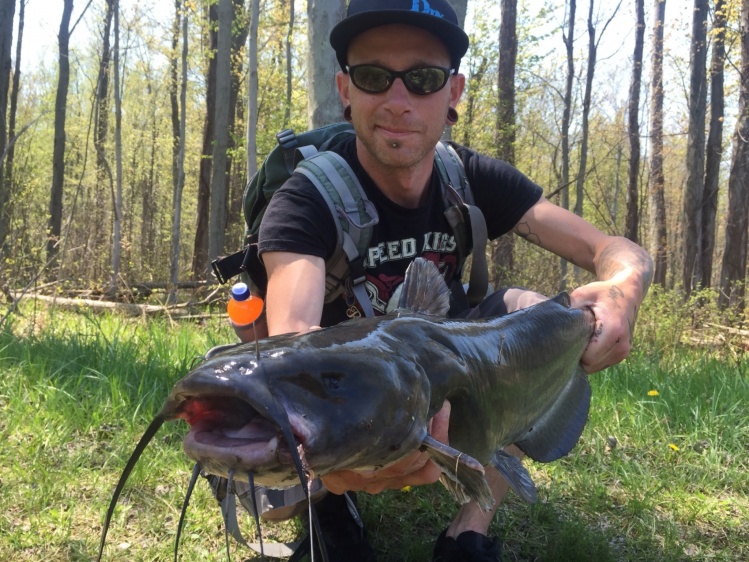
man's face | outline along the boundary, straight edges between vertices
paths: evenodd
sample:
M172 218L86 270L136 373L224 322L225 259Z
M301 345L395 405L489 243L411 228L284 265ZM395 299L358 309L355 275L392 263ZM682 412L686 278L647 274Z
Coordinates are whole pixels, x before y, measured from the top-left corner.
M391 168L411 168L417 166L427 157L431 160L432 152L443 132L448 108L456 105L463 89L464 79L462 75L452 76L442 90L426 95L417 95L407 89L402 79L397 78L387 91L377 94L370 94L356 87L347 74L338 73L338 89L345 106L351 104L353 121L360 144L368 154L360 154L361 161ZM357 36L350 44L348 52L348 65L375 64L397 72L423 66L450 67L450 56L444 44L435 36L419 28L403 25L388 25L374 28Z

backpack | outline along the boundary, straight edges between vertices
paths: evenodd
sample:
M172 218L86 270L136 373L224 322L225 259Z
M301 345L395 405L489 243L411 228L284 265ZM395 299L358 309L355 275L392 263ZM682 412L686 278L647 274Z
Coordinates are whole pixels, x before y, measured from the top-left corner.
M325 304L344 294L349 305L357 301L367 317L375 314L364 286L364 260L374 226L378 221L377 210L367 198L359 181L348 163L339 154L326 150L337 139L355 133L351 124L342 122L296 134L288 129L276 134L278 145L270 152L261 166L248 183L243 196L246 248L236 253L213 261L212 266L220 284L242 272L247 273L255 291L263 295L268 282L265 269L257 254L258 231L269 201L277 189L295 172L304 174L316 187L326 202L337 227L337 248L325 263L326 275ZM435 161L441 180L446 217L453 230L458 250L458 271L462 271L465 260L475 248L467 297L471 307L479 303L487 293L488 273L485 259L486 225L480 210L473 205L473 199L460 158L451 146L438 142Z

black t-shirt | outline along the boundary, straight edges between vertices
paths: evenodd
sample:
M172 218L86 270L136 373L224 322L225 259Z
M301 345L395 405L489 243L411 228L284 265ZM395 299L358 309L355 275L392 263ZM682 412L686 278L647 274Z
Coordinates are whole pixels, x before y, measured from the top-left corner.
M434 262L446 279L453 280L457 272L457 249L452 231L444 215L444 206L438 171L433 170L427 203L417 208L404 208L385 197L361 166L357 157L355 139L352 135L328 148L338 153L351 165L367 196L377 208L380 220L373 228L369 249L364 259L367 291L376 315L384 314L396 308L407 265L419 255ZM295 173L272 197L261 224L259 235L259 252L282 251L316 256L327 260L336 248L336 227L327 205L315 186L302 174ZM541 197L542 189L508 163L481 155L469 149L453 144L463 163L475 202L485 216L489 238L494 239L511 230L521 218ZM324 306L321 326L333 325L357 314L342 297Z

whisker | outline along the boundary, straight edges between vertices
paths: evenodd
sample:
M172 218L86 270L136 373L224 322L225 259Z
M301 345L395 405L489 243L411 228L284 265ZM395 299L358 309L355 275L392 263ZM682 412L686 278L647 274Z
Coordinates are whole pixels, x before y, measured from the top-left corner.
M264 549L259 517L259 513L255 491L254 479L254 475L252 471L248 471L248 479L253 509L252 514L255 521L260 549L261 555L265 561Z
M228 473L228 476L226 494L222 502L222 512L224 519L224 527L225 543L227 556L227 560L231 562L231 556L229 542L229 512L232 506L235 506L235 499L232 491L233 483L233 468Z
M117 502L127 480L145 448L157 432L166 419L160 415L157 415L148 427L139 441L129 459L120 477L115 489L106 514L97 558L97 562L100 562L102 557L107 534Z
M174 562L177 562L178 558L178 551L181 535L184 525L187 508L192 494L201 471L201 467L199 463L196 463L193 469L184 500L181 512L176 535L174 551Z

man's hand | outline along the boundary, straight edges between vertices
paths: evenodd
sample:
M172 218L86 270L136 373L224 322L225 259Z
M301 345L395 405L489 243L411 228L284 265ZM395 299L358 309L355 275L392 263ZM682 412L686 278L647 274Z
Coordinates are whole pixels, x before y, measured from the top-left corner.
M572 306L576 308L588 308L595 315L595 330L581 359L582 367L589 373L594 373L620 362L629 355L632 345L632 339L639 301L626 297L617 284L616 279L607 281L595 282L575 289L570 295Z
M322 477L323 482L327 489L336 494L341 494L347 491L358 491L362 490L372 494L379 493L387 489L400 489L406 486L436 483L441 474L440 469L430 460L428 455L417 451L398 462L381 470L364 472L347 470L334 472ZM448 443L448 430L451 407L449 402L445 401L442 407L430 421L429 433L433 438L446 444Z

